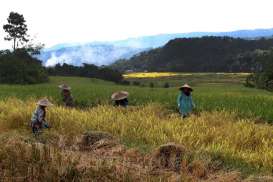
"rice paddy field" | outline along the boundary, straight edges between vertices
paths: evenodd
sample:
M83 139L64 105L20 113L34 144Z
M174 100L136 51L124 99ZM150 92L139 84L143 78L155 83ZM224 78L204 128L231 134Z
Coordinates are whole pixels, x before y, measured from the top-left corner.
M201 74L199 73L192 76L169 78L168 79L169 82L175 82L176 84L169 88L157 87L151 88L147 85L133 86L129 86L117 85L111 82L93 79L69 77L51 77L50 82L45 84L29 85L0 85L0 99L10 98L11 97L26 100L30 98L38 99L39 98L46 97L50 98L56 104L61 104L60 90L56 87L60 84L67 83L73 88L72 92L78 106L79 107L90 107L105 104L112 104L110 98L112 93L119 90L127 90L130 94L130 104L134 106L143 105L151 103L155 103L162 104L166 107L175 111L176 109L176 101L178 94L178 87L184 83L192 84L194 89L193 95L199 111L227 111L236 113L239 116L246 117L250 117L253 119L262 120L266 122L272 123L273 119L273 93L267 91L244 87L242 82L246 78L245 74L221 74L220 79L217 74L202 74L206 78L204 83L204 78L200 79L199 78ZM152 82L159 83L167 78L163 78L157 77L156 78L152 78L140 80L139 83ZM130 79L126 79L132 83L135 81Z
M155 76L144 75L140 76L126 75L126 79L132 83L138 79L140 86L129 86L119 85L109 82L93 79L69 77L51 77L49 83L37 85L0 85L0 176L2 181L96 181L261 181L273 181L273 93L243 86L243 81L247 74L226 74L222 73L196 74L161 73L151 74ZM52 128L37 136L33 136L29 127L29 121L37 99L47 97L56 105L48 109L47 118ZM194 89L193 96L197 109L191 117L182 120L176 108L177 87L185 82L192 84ZM57 85L67 82L72 88L72 92L77 104L76 108L70 109L62 107L60 95ZM130 107L126 109L113 107L110 99L111 93L120 90L127 90L130 94L129 99ZM82 139L83 135L93 131L106 133L110 136L89 145L84 142L84 150ZM171 83L169 88L164 88L160 85L166 82ZM150 82L157 83L158 87L148 87Z
M244 84L246 77L250 74L248 73L186 73L158 72L142 72L144 73L138 72L140 73L129 73L124 75L125 78L133 82L141 82L142 86L143 85L149 86L152 82L153 83L155 87L163 87L165 83L167 83L171 86L177 86L181 85L181 82L191 83L191 85L199 85L203 83L208 84L208 83L221 84L219 83L225 84L229 83L234 84Z

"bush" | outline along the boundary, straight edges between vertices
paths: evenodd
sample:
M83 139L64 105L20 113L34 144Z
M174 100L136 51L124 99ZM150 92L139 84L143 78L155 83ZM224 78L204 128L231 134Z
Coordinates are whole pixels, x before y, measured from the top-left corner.
M118 83L122 82L123 78L121 72L114 70L108 67L99 67L95 65L89 64L83 64L83 66L75 66L67 64L62 64L64 65L58 64L53 67L46 68L49 75L56 76L76 76L92 78L96 78L104 80L111 81Z
M254 74L249 75L246 79L246 83L244 85L247 87L251 87L251 88L255 87L255 78Z
M252 87L254 87L262 89L266 89L272 91L273 89L272 82L273 84L273 50L270 50L256 58L256 61L259 66L258 67L255 71L256 72L247 77L246 81L245 86Z
M150 88L154 88L154 83L152 81L149 85Z
M124 80L120 82L120 84L125 85L130 85L130 82L125 80Z
M269 81L267 83L267 88L269 91L273 91L273 80Z
M0 52L0 83L13 84L34 84L39 83L46 82L48 81L48 77L47 73L45 69L40 61L32 57L24 50L16 50L15 52L5 51Z
M132 85L133 84L135 86L140 86L140 82L136 81L133 81Z
M170 86L171 85L167 82L162 86L165 88L169 88Z

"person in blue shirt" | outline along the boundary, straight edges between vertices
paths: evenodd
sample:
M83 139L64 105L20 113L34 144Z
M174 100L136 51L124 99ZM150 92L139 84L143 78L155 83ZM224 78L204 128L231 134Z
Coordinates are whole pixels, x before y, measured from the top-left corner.
M194 90L187 84L185 84L178 89L181 91L178 97L177 102L179 110L183 118L188 117L195 107L195 105L193 101L191 93Z

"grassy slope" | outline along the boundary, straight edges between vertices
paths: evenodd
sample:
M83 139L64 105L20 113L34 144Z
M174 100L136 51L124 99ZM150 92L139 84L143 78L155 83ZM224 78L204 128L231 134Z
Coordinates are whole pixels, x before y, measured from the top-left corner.
M111 83L93 79L80 78L58 77L51 77L50 83L38 85L20 86L0 85L0 98L14 97L22 99L26 99L31 97L38 98L47 96L52 98L55 103L61 103L59 92L57 85L62 83L66 83L72 86L73 90L73 95L79 106L92 106L103 103L111 103L110 98L111 93L118 90L128 90L130 93L130 103L133 105L139 105L146 104L151 102L156 103L161 103L174 110L176 109L176 99L178 92L176 88L171 88L167 89L161 88L147 88L128 86L122 86ZM220 111L223 110L234 112L240 116L253 117L259 120L266 120L272 123L273 119L273 94L269 92L261 90L246 88L243 86L236 84L229 84L200 84L195 86L194 98L199 110L209 111L216 110Z

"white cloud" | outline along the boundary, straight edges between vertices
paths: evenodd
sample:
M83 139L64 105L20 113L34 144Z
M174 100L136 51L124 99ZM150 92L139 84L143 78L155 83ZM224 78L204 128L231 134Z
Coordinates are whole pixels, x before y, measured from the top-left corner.
M137 50L131 49L127 47L119 47L102 45L100 46L82 46L78 47L75 49L70 49L69 51L57 52L59 53L54 52L50 53L50 56L44 63L47 67L56 65L58 63L62 64L65 63L75 65L81 65L84 63L94 64L99 66L103 65L107 65L112 63L118 59L123 58L127 58L131 56L135 53L137 53L141 50Z
M267 28L273 27L272 21L273 17L272 5L272 1L268 0L56 0L1 0L0 13L0 25L4 24L10 11L16 11L25 15L30 30L30 34L37 34L37 38L48 47L58 43L69 42L86 42L96 40L114 40L137 36L158 34L163 33L175 33L197 31L226 31L238 29ZM6 47L10 47L9 43L4 42L3 38L4 34L2 28L0 31L0 48Z
M50 58L45 62L45 66L49 67L54 66L59 63L64 64L62 63L66 63L68 64L72 62L70 61L72 61L70 57L64 54L63 54L60 56L56 56L55 53L52 53Z

